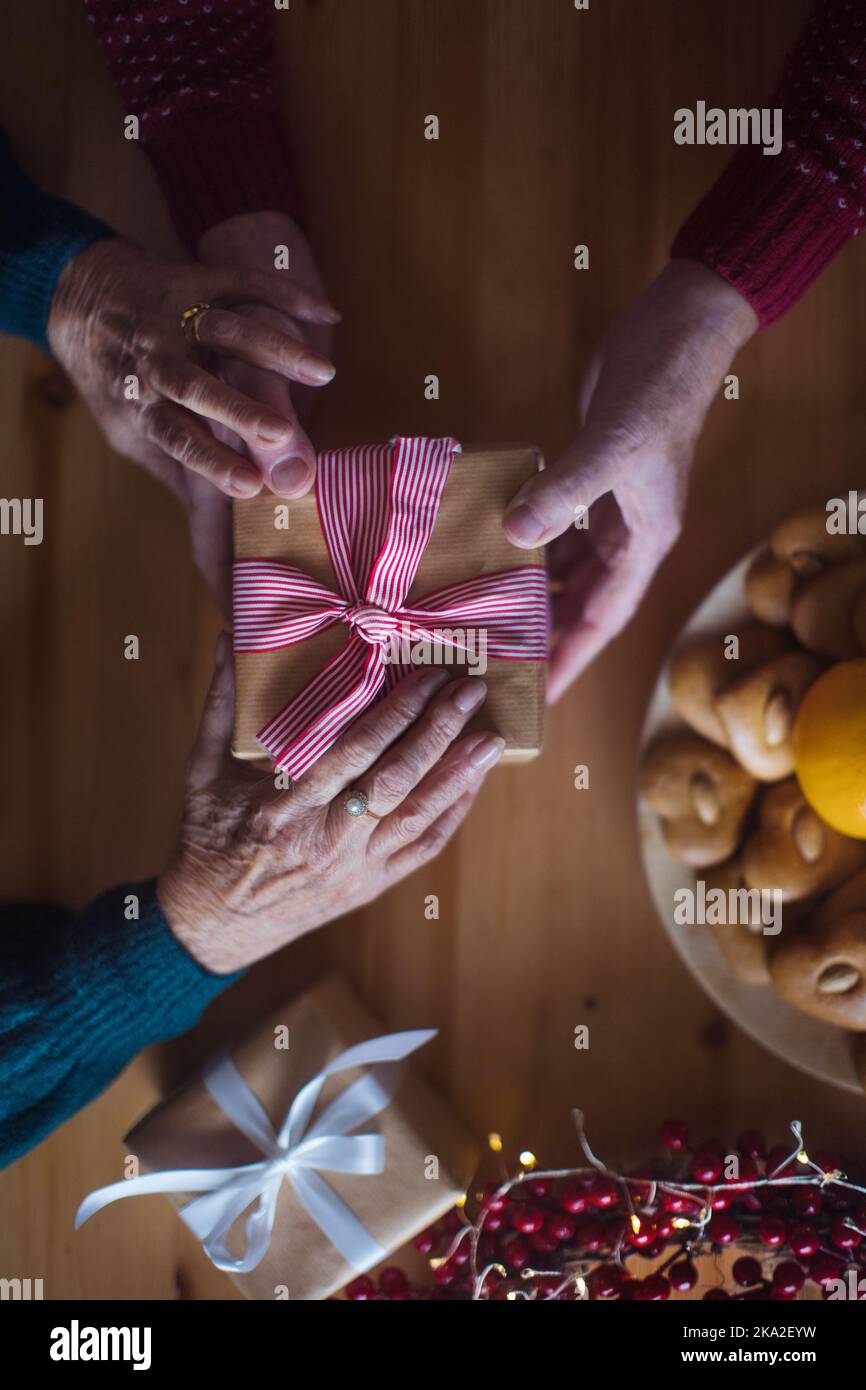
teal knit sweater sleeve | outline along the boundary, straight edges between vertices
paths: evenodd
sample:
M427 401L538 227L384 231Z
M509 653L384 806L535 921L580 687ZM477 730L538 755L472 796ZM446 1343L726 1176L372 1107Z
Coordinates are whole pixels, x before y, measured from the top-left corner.
M103 1091L135 1055L151 1043L174 1037L192 1027L208 1003L240 975L213 975L198 964L173 935L158 905L154 882L115 888L76 915L61 909L30 906L0 908L0 1168L10 1164Z
M96 240L117 235L109 226L72 204L42 192L19 167L14 158L5 132L0 129L0 332L27 339L45 351L49 351L46 330L54 291L61 272L69 260Z

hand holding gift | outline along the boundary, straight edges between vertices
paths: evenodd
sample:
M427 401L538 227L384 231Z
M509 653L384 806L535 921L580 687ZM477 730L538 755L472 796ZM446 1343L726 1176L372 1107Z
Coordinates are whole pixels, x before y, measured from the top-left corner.
M490 732L460 735L485 698L485 685L478 677L449 680L447 670L426 668L414 674L358 719L300 781L278 790L273 779L230 756L234 680L228 637L220 637L216 670L198 738L188 766L186 804L179 846L157 885L160 904L176 936L199 962L220 975L245 966L328 921L366 903L437 854L464 819L489 768L497 762L505 743ZM370 814L359 816L346 808L346 797L357 784L362 785Z

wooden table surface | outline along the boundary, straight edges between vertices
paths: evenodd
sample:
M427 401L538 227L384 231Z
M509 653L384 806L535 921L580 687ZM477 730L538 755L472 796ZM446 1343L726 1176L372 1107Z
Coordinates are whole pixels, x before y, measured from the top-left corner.
M123 1132L223 1034L336 964L348 970L368 1004L389 1026L435 1025L442 1031L419 1064L478 1131L500 1130L510 1152L529 1144L547 1161L567 1161L575 1151L569 1107L583 1107L596 1148L610 1157L638 1157L666 1113L683 1114L697 1130L731 1136L746 1123L780 1134L795 1116L815 1142L866 1140L866 1103L797 1074L722 1020L679 962L654 915L640 864L634 818L636 745L646 700L668 645L692 607L725 569L787 510L864 482L866 246L851 245L797 310L740 356L741 400L716 402L700 445L685 534L655 582L638 620L553 712L541 761L494 773L461 836L437 862L373 905L281 953L221 999L192 1035L141 1056L99 1100L0 1178L0 1275L43 1277L46 1297L237 1297L160 1197L125 1203L73 1234L72 1215L85 1192L120 1175ZM577 376L603 326L661 266L676 226L727 158L724 150L674 145L672 110L703 98L722 107L762 100L807 7L801 0L593 0L587 14L560 0L297 0L278 17L286 97L312 213L312 236L330 290L346 318L337 343L338 376L320 416L317 435L370 440L397 433L452 433L468 441L533 440L553 459L574 428ZM47 534L41 548L0 540L0 638L3 655L0 795L1 893L82 904L105 887L158 872L175 836L184 761L209 673L217 615L190 562L183 516L156 484L110 452L81 403L68 401L49 361L33 349L4 339L0 382L3 494L45 497ZM5 13L0 112L24 166L37 178L162 251L175 246L146 157L122 136L122 111L82 13L70 0L46 0ZM591 790L573 790L575 764L591 765ZM575 244L590 245L591 271L573 270ZM123 660L125 634L140 635L141 661ZM440 401L424 401L424 377L440 375ZM423 139L424 116L440 116L439 142ZM574 1027L590 1024L590 1049L574 1050ZM425 920L424 897L439 894L440 920Z

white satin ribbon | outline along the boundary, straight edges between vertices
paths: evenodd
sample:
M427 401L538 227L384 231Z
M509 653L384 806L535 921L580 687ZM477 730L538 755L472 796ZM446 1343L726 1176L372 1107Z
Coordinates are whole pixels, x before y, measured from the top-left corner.
M279 1131L275 1132L265 1110L226 1054L207 1065L202 1077L216 1104L265 1157L263 1161L221 1169L174 1169L133 1177L96 1190L83 1200L74 1219L76 1230L100 1209L121 1198L152 1193L202 1192L179 1213L217 1267L232 1273L245 1273L257 1267L269 1247L281 1184L287 1178L305 1210L352 1267L363 1272L388 1254L319 1173L325 1171L372 1175L385 1171L385 1143L381 1133L349 1134L387 1107L401 1082L402 1068L394 1066L434 1037L437 1030L415 1030L381 1036L345 1050L298 1092ZM322 1087L328 1077L361 1065L374 1068L353 1082L310 1123ZM223 1242L237 1218L258 1198L246 1224L246 1251L240 1258L231 1256Z

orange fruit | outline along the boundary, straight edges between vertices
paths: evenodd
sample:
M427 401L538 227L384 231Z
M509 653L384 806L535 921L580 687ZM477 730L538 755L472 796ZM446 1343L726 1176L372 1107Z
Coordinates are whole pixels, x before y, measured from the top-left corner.
M837 664L821 675L807 691L800 706L794 729L795 770L805 798L822 819L839 832L852 837L866 839L866 659L857 659Z

